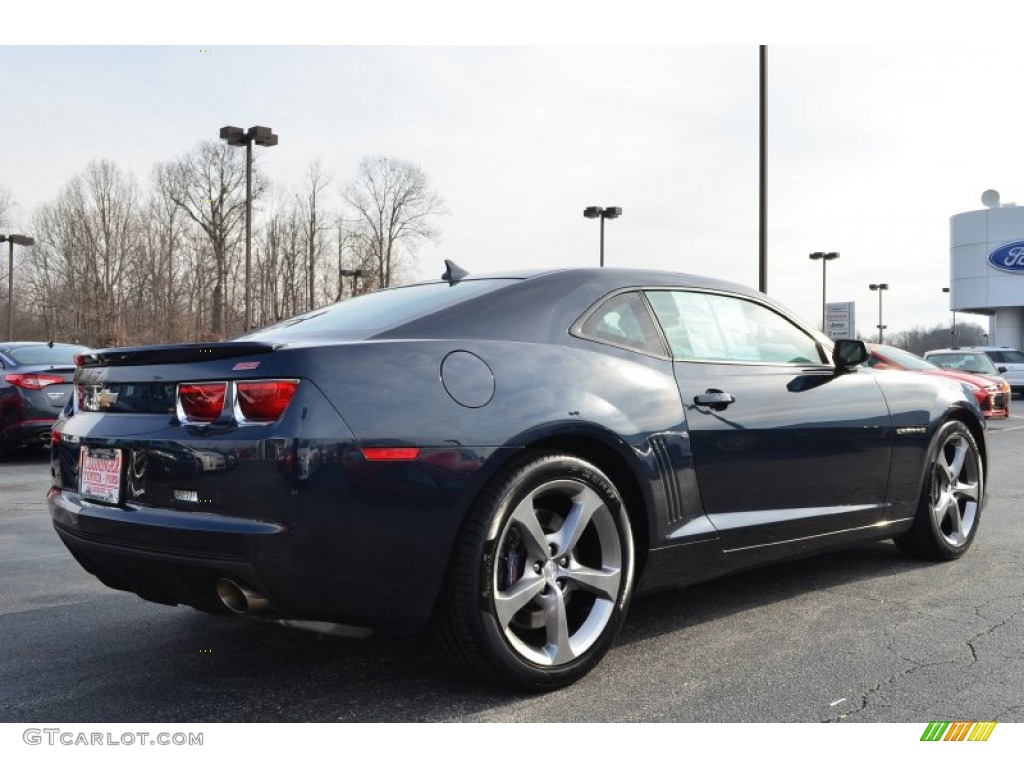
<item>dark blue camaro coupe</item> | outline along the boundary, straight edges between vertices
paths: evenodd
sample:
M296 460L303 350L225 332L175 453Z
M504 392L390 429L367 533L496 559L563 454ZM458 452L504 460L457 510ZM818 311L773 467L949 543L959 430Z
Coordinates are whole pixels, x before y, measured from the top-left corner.
M450 264L442 280L367 294L222 343L100 350L79 357L75 395L53 430L51 514L57 533L80 563L106 584L160 603L245 614L335 632L415 631L429 625L445 654L464 671L521 687L543 689L568 684L590 671L612 644L634 595L862 541L891 538L908 554L944 561L966 552L979 528L986 473L985 423L975 399L956 384L901 372L874 372L859 366L868 356L862 341L830 341L761 294L731 283L672 273L606 269L572 269L476 278Z

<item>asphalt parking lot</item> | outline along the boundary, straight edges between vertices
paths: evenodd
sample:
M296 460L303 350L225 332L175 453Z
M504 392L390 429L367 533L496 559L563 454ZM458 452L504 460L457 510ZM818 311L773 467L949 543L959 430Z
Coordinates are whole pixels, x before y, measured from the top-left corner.
M1024 721L1024 417L1014 417L990 424L990 498L973 550L959 562L936 564L906 560L891 543L877 543L636 600L616 647L593 673L571 688L539 696L511 694L453 676L423 637L355 641L316 635L249 620L207 616L184 607L162 607L103 587L74 562L51 529L43 498L49 481L45 454L0 462L0 681L0 721L9 722L416 721L926 722L935 720Z

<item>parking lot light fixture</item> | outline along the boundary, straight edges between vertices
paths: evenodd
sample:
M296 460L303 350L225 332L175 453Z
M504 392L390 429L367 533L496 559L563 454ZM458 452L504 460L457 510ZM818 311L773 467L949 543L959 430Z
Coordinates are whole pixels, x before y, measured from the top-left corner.
M247 333L252 328L251 265L251 209L252 197L251 190L252 144L269 147L278 145L278 137L270 128L262 126L254 126L245 131L237 126L225 126L220 129L219 137L231 146L246 146L246 195L245 218L246 222L245 251L245 316L244 329Z
M600 249L599 266L604 267L604 220L618 218L622 213L622 208L613 206L603 208L599 206L589 206L583 210L584 217L592 219L595 218L600 218Z
M352 291L352 296L355 297L357 289L357 281L363 274L363 269L343 269L339 271L341 276L350 276L353 278Z
M820 260L822 263L822 332L827 334L826 323L826 272L827 262L839 258L839 252L814 252L809 254L809 258L814 261Z
M878 343L883 344L883 332L886 327L882 322L882 292L888 289L889 287L887 283L873 283L869 285L870 290L878 292L879 301L878 320Z
M15 243L22 246L30 246L34 245L34 239L28 236L19 234L10 234L6 235L0 235L0 243L5 241L9 243L8 284L8 316L7 329L8 333L7 337L8 341L14 340L13 331L14 314L13 311L14 305L13 282L13 251Z

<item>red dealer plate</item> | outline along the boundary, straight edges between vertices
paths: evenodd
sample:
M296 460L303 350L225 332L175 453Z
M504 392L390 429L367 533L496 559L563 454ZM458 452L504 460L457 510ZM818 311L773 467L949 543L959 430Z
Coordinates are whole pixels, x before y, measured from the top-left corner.
M80 452L79 491L83 497L115 504L119 502L121 477L122 455L121 449L111 449L82 446Z

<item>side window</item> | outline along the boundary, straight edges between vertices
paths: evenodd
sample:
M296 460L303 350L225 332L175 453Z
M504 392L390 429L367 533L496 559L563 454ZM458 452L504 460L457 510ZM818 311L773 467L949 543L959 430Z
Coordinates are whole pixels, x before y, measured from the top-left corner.
M780 314L758 303L737 297L686 291L648 291L647 296L666 335L674 357L713 361L769 363L820 364L824 362L818 345L813 338Z
M608 299L593 312L580 328L580 334L589 339L629 348L650 354L663 355L665 351L653 321L641 297L635 291L616 295Z

